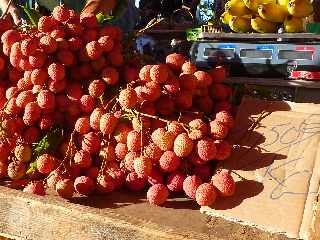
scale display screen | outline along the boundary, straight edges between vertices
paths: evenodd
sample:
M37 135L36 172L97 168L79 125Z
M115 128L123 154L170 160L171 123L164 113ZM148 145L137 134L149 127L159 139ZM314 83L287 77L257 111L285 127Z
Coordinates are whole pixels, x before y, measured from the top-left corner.
M206 48L204 51L204 56L210 58L224 57L225 58L234 58L235 54L235 49L231 49L213 48Z
M283 59L290 60L312 60L313 58L313 52L311 51L304 51L286 50L279 50L278 55L278 59L285 60Z
M256 58L267 59L271 59L273 54L272 50L266 50L248 49L241 49L240 52L240 57L245 58L243 57L250 58Z

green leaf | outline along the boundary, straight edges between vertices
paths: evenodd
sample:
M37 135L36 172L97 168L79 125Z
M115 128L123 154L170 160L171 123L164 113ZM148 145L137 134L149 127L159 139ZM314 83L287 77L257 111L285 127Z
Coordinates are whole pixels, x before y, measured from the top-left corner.
M96 17L99 24L103 24L105 22L109 22L113 20L114 18L114 16L106 15L105 15L101 12L97 14Z
M186 35L187 41L196 41L198 38L198 36L201 32L201 28L189 28L187 29L186 30Z
M31 163L30 164L29 168L26 173L29 174L33 173L37 168L37 162L35 161Z
M28 17L30 21L33 26L37 26L39 19L41 16L41 14L36 10L29 7L27 1L26 4L24 6L20 6L24 9L23 10Z
M46 152L55 152L58 146L61 142L63 139L63 130L61 127L55 126L45 135L43 137L39 142L33 145L32 150L34 158Z

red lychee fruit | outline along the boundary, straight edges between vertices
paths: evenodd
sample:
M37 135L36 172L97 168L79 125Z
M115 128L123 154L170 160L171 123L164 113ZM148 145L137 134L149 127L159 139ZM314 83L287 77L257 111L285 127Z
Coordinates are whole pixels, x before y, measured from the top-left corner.
M127 136L127 146L129 151L132 151L139 152L141 147L141 134L138 132L133 130L129 132Z
M48 74L46 70L45 69L37 68L39 69L34 69L31 73L30 79L33 84L36 85L43 85L46 81L48 78Z
M94 189L94 182L90 177L86 176L79 176L81 177L77 177L74 182L74 189L80 194L85 195L89 195Z
M209 161L214 159L216 156L217 150L213 139L207 138L200 140L197 142L196 149L199 156L199 157L205 161Z
M173 98L172 98L168 96L161 96L157 101L156 106L158 113L163 114L161 115L167 116L171 115L174 111L174 102Z
M90 132L86 134L83 137L81 146L83 150L87 151L91 154L99 153L101 145L101 141L99 136L95 133L94 132Z
M67 92L69 99L74 100L80 100L82 96L82 85L80 83L76 82L69 84L67 88Z
M192 62L188 61L185 61L187 62L184 62L181 69L183 73L188 74L192 74L196 72L197 70L196 64L195 66Z
M215 201L217 196L217 194L213 185L209 183L202 183L197 189L195 198L197 203L201 206L208 206L212 205Z
M74 55L70 50L66 49L63 49L59 50L57 54L57 58L61 64L68 66L72 65L76 63L76 59Z
M207 87L211 85L213 80L212 81L212 77L207 72L203 71L196 71L194 74L194 75L197 79L197 84L198 88Z
M10 154L10 150L7 145L4 141L1 141L0 144L0 162L4 162L8 161L8 158Z
M89 94L94 97L98 98L98 97L102 96L106 88L106 87L105 83L101 80L93 80L90 84L88 88Z
M83 95L80 99L80 107L82 112L84 113L88 113L92 112L94 108L96 103L96 99L90 95Z
M47 90L43 90L39 92L37 98L37 102L39 106L39 107L47 111L52 111L54 110L56 105L55 96L51 91Z
M26 163L30 161L32 156L32 150L30 146L28 145L22 144L20 144L16 146L14 150L14 154L17 160L21 161L22 162Z
M56 187L55 187L57 194L63 198L67 199L71 199L73 195L74 191L74 182L70 179L61 179L56 183Z
M26 170L26 165L24 163L20 162L10 162L8 166L8 174L9 178L13 180L17 180L23 178L25 176Z
M82 40L80 39L82 38L76 37L71 37L73 38L69 38L68 41L69 49L74 52L76 52L82 48L83 44Z
M166 58L166 64L173 70L179 72L181 71L182 66L186 60L185 56L181 54L175 53L171 53L173 54L169 54Z
M226 111L221 111L217 113L216 112L215 119L215 120L225 125L230 128L232 128L234 124L234 120L231 114Z
M189 74L181 74L179 78L180 78L180 87L185 90L191 91L192 93L196 89L198 85L198 81L195 75Z
M228 169L219 169L212 177L211 181L213 185L217 190L218 195L224 197L226 197L234 195L235 191L235 182Z
M49 54L53 53L57 50L58 46L56 40L48 35L44 35L44 36L40 38L39 43L40 48L46 53Z
M61 64L57 63L53 63L48 66L48 74L52 80L56 81L60 81L64 79L65 77L65 67Z
M97 30L95 28L89 29L84 28L84 30L82 34L81 33L83 41L87 43L94 41L96 41L98 36ZM102 53L102 49L100 49L101 54ZM100 45L97 46L100 48Z
M90 126L90 122L89 117L80 117L82 118L78 118L75 124L75 130L81 134L85 134L89 132L91 127Z
M151 185L160 184L162 184L164 181L164 176L162 172L157 168L152 168L151 174L147 177L148 181Z
M138 176L135 172L132 172L128 174L126 178L126 186L129 190L134 191L140 191L145 188L146 184L146 178Z
M100 58L102 54L102 48L101 48L99 43L97 42L99 41L91 41L86 44L86 52L88 57L92 60L96 60Z
M108 163L115 162L116 160L115 150L114 146L110 145L109 146L105 146L100 150L99 155L100 159L101 159L106 162Z
M183 127L182 123L180 123L176 121L172 121L172 123L171 121L167 127L168 131L174 133L175 136L177 136L185 131Z
M204 96L206 97L197 97L195 100L196 106L200 111L205 113L208 114L212 113L214 104L212 100L209 96Z
M124 58L121 52L117 46L116 45L117 42L116 42L112 50L108 52L107 56L111 64L112 65L116 67L120 67L124 62Z
M54 19L60 22L67 22L65 21L69 20L70 14L69 9L63 5L59 5L59 6L54 7L52 11L52 15Z
M123 143L117 143L116 147L115 148L115 153L117 158L121 160L125 158L125 157L128 152L127 145Z
M152 102L156 101L161 95L161 90L160 85L156 82L152 81L145 84L146 85L142 87L142 96L141 96L143 100L146 100ZM138 96L138 93L137 94Z
M115 187L115 183L113 178L108 174L104 174L97 177L97 188L99 192L104 193L108 193L114 191Z
M196 119L189 122L190 131L188 135L192 140L197 140L203 138L208 132L208 128L206 123L201 119Z
M173 149L174 149L175 154L179 157L187 157L192 151L193 147L193 143L191 139L190 139L186 133L181 133L175 138L174 143Z
M163 87L163 89L167 91L170 94L175 94L179 92L180 88L180 79L178 77L174 76L169 76L166 82Z
M139 73L139 77L141 81L148 82L152 81L151 80L150 76L150 72L152 65L146 65L142 67Z
M193 174L198 176L199 177L205 182L207 182L212 176L212 171L210 165L204 164L205 165L197 166L192 170Z
M215 159L220 160L224 160L231 156L232 147L227 141L221 140L216 140L215 143L217 149L217 153Z
M222 124L219 122L215 121L211 121L210 124L210 131L213 138L218 139L223 139L227 136L229 129L226 125Z
M140 156L134 160L134 169L136 173L140 176L146 177L150 175L152 170L152 161L148 157Z
M147 194L147 199L151 205L160 205L164 203L167 199L169 195L169 192L166 186L162 184L155 184L148 189Z
M90 127L95 130L99 130L100 128L100 122L102 115L103 117L104 111L102 108L95 108L91 114L90 117Z
M45 62L47 57L45 53L43 51L37 50L33 55L29 56L29 62L31 66L35 68L39 68L43 66Z
M176 96L175 102L177 107L184 110L191 108L193 103L193 99L192 101L193 96L191 92L189 91L181 90Z
M21 108L17 106L16 102L16 98L10 98L12 99L8 100L7 107L6 105L5 111L8 115L12 116L16 116L17 115L21 112Z
M51 37L55 39L64 38L65 38L66 32L65 32L63 27L58 26L57 28L52 30L50 34Z
M125 144L127 143L127 139L128 133L133 129L126 123L119 123L114 132L114 137L117 142L125 143Z
M45 191L43 182L41 181L33 181L29 183L23 190L23 192L27 193L34 194L38 195L43 196L45 195Z
M80 151L77 151L74 157L74 163L81 168L87 169L91 167L92 163L92 159L90 153L83 150L78 150Z
M27 128L24 133L23 137L26 142L26 143L31 144L37 142L39 138L40 134L40 130L38 128L34 127L29 127L31 128Z
M57 23L57 21L50 16L42 16L39 18L38 25L38 29L40 32L47 33L51 31L56 27Z
M66 87L66 79L65 79L58 81L54 80L49 78L47 84L49 90L54 93L60 93L64 91Z
M36 161L37 166L37 170L41 173L47 175L52 171L54 170L55 165L56 161L54 157L52 155L48 154L43 154L39 156Z
M225 85L221 84L212 84L209 91L210 93L210 95L213 99L221 101L223 100L227 100L231 95L232 93L232 89L229 87Z
M175 192L179 192L183 191L183 183L187 176L184 174L180 172L174 172L170 174L167 179L167 186L170 191Z
M210 74L212 78L214 83L219 83L223 82L226 78L226 69L222 66L216 66L216 67L210 70L209 73Z
M168 78L169 70L167 66L163 64L161 65L153 65L150 70L150 76L151 80L159 83L163 83L166 82L167 78Z
M196 195L196 191L198 187L202 184L202 179L195 175L190 176L186 177L183 183L183 189L186 195L191 198L194 199L195 199Z
M97 25L98 24L97 19L95 14L81 14L80 18L80 22L84 27L91 28L95 28Z
M102 114L100 121L100 130L104 135L108 135L113 133L117 125L118 121L118 119L114 116L115 115L111 113L107 113L103 115Z
M173 172L178 169L181 163L181 159L172 151L167 151L165 152L164 152L159 160L159 166L161 171L166 172Z
M136 152L128 152L125 157L124 162L125 169L130 172L133 172L134 170L134 160L139 157L139 154Z
M25 125L30 126L34 125L37 122L41 115L41 109L36 102L29 102L25 107L23 118L23 123L24 121Z
M104 52L108 52L112 50L114 46L114 42L112 38L109 36L103 36L98 39L98 42L101 48Z
M24 56L28 56L33 55L36 51L38 47L38 39L36 38L27 38L21 42L21 52Z
M14 43L19 41L21 40L21 36L19 32L16 30L11 29L6 31L2 34L1 39L1 40L3 44L9 46L9 47L13 45Z
M130 109L134 108L137 104L137 95L135 91L131 88L126 88L120 92L118 100L121 106L126 109Z
M39 122L39 126L41 130L48 130L54 125L55 121L54 117L50 114L44 114L40 117Z
M163 151L169 151L172 149L175 137L175 136L172 132L166 131L166 130L162 128L158 128L152 133L151 138L154 143Z
M162 155L163 153L163 151L154 143L150 143L150 144L146 146L144 151L145 155L146 156L151 159L153 163L157 163Z

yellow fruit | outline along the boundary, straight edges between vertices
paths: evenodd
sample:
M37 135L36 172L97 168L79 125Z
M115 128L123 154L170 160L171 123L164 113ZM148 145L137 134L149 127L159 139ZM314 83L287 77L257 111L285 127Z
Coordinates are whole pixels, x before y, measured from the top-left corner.
M239 16L233 16L229 22L229 25L231 29L235 32L240 33L245 33L250 31L251 30L251 26L250 19L248 18L243 17Z
M289 1L290 0L277 0L277 2L278 4L287 8Z
M258 16L256 17L251 19L251 26L256 32L263 33L273 33L277 31L277 24L266 20Z
M271 3L267 3L269 4L260 5L258 8L258 12L260 17L271 22L283 22L287 16L288 14L288 12L285 7L281 6L282 5Z
M295 17L302 18L302 17L306 17L312 14L313 12L313 7L312 3L308 0L290 0L287 6L288 12Z
M297 18L290 15L285 19L284 24L284 26L285 32L290 33L304 32L303 31L303 22L302 18Z
M226 11L221 15L220 20L223 22L221 23L228 24L229 24L230 19L231 21L232 15L228 14L230 13Z
M270 3L276 3L276 0L243 0L246 6L251 10L257 13L258 11L259 4L260 5Z
M250 13L250 9L248 9L242 0L229 0L225 5L225 11L227 11L230 15L235 16L241 16L246 15Z

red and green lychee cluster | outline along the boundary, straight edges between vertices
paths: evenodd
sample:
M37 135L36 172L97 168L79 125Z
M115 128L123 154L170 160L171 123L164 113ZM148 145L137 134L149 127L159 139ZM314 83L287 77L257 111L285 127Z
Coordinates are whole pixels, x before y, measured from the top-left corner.
M46 187L53 188L62 198L71 198L75 194L110 193L123 187L131 191L142 191L147 189L147 199L151 204L160 205L166 201L171 193L182 192L202 206L212 204L218 196L225 197L233 195L235 191L235 183L228 170L216 169L215 164L228 158L231 154L232 147L226 138L235 121L231 113L231 105L228 100L232 92L231 88L222 83L226 74L225 69L219 66L207 71L202 71L180 54L169 54L164 64L146 65L141 68L133 61L125 62L122 52L122 33L119 28L110 25L100 26L95 15L81 16L62 5L54 8L51 16L44 16L39 19L38 28L27 32L16 30L10 25L6 26L4 20L0 25L3 54L0 58L0 77L5 81L0 81L0 107L5 108L1 113L0 164L0 178L16 181L26 179L25 192L45 195ZM35 156L32 146L57 124L63 127L65 134L65 139L55 151L45 152ZM119 93L113 91L120 88Z

